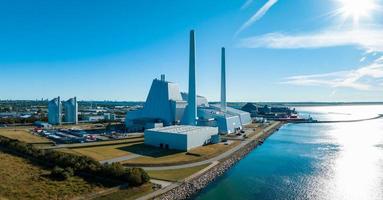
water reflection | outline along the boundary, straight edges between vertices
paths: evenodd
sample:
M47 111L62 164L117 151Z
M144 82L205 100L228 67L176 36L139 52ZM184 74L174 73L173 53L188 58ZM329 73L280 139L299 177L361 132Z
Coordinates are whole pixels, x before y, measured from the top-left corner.
M336 143L340 145L341 149L335 163L335 174L334 178L335 184L334 199L383 199L383 189L382 180L383 176L382 169L382 161L383 153L382 149L377 147L377 145L382 144L383 122L380 120L374 122L354 123L347 125L339 125L336 132L333 131L329 133L334 137Z
M199 195L196 199L346 199L353 199L357 200L366 199L383 199L383 119L352 123L287 125L267 140L264 145L254 151L231 170L223 177L211 185ZM297 109L318 119L325 120L337 120L369 118L383 113L383 106L324 106L322 107L302 107Z

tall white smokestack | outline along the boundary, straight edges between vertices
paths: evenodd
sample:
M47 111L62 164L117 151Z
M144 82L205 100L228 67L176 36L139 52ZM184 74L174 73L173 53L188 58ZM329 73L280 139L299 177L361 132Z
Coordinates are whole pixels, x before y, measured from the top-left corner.
M196 115L197 111L196 100L196 87L195 66L195 45L194 30L190 30L190 36L189 63L189 78L188 99L188 105L187 116L188 114L187 120L187 124L192 125L196 125Z
M226 81L225 58L225 49L226 48L222 47L221 52L221 109L222 111L226 111L226 105L227 107L226 98Z

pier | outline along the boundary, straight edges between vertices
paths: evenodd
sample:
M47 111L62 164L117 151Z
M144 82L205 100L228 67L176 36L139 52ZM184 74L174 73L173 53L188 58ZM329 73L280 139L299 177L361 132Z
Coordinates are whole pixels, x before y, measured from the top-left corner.
M318 120L308 119L296 121L289 121L289 123L342 123L359 122L373 120L381 118L383 118L383 114L381 114L375 117L362 119L345 120L331 120L333 121L325 120Z

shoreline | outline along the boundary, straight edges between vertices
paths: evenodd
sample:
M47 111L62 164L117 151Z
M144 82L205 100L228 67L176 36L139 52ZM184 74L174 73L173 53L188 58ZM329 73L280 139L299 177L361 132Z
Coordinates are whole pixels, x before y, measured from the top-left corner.
M192 175L192 178L186 180L165 191L164 192L151 197L143 198L144 199L167 199L165 200L174 199L187 199L191 198L214 181L225 173L237 163L241 160L260 145L266 139L274 133L281 127L285 124L281 122L266 130L265 129L263 133L260 137L253 136L248 143L241 148L231 154L230 156L223 159L219 160L219 162L210 168L195 176Z

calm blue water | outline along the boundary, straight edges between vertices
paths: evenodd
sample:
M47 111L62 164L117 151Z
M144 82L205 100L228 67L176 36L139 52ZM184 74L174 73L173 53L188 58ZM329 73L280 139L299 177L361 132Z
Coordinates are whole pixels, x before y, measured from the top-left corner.
M383 119L363 122L328 124L288 124L275 133L261 146L251 153L223 176L211 184L195 198L199 200L216 199L300 199L348 199L365 200L383 199ZM315 118L325 120L356 119L372 117L383 113L383 106L327 106L325 107L302 107L297 109L305 115L309 114Z

